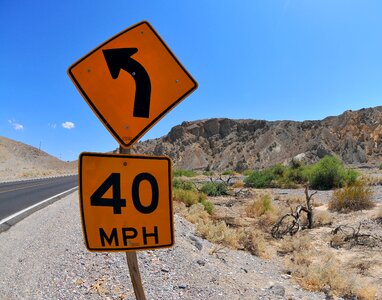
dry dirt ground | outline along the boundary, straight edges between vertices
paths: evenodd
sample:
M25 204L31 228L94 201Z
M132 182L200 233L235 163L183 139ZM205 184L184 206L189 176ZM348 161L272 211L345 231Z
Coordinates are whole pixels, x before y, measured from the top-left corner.
M256 217L249 213L249 208L255 200L266 194L270 195L274 208L273 214L279 216L289 212L290 207L294 208L300 203L304 203L305 199L304 189L274 189L260 190L241 188L230 191L231 195L207 198L214 204L214 211L211 218L217 223L223 221L228 226L226 230L235 229L236 235L243 228L258 232L253 239L254 246L253 253L268 260L276 262L284 266L284 272L291 275L293 280L307 290L321 291L334 298L341 296L347 299L382 299L382 224L382 185L376 185L371 187L373 191L373 200L377 205L372 209L353 212L347 214L328 211L328 203L332 196L333 191L319 191L313 196L316 225L313 229L304 229L294 236L290 236L277 240L271 236L271 228L276 219L269 216ZM223 242L217 238L221 243L241 249L246 247L235 241L230 240ZM368 171L368 175L377 178L381 177L380 170ZM203 226L199 226L201 235L208 236L209 232ZM177 210L185 216L191 213L182 207ZM352 233L358 233L359 238L351 238ZM342 225L341 230L334 230ZM210 235L210 239L216 238ZM218 233L224 235L222 231ZM359 298L350 298L355 296Z

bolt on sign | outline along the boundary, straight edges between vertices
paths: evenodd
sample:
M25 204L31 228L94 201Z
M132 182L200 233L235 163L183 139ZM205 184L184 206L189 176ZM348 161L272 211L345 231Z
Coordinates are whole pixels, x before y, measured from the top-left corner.
M173 246L174 241L173 216L171 189L171 162L169 158L160 156L122 155L90 153L81 153L79 160L79 179L80 205L85 243L89 251L134 251L138 249L149 249Z
M197 83L191 76L148 22L141 22L116 35L86 55L71 66L67 72L77 88L94 112L122 147L129 147L137 141L156 123L177 104L197 88Z

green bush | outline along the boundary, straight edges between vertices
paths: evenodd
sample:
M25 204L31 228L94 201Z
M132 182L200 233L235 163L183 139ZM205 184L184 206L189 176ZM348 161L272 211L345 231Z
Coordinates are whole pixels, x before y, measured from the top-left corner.
M173 170L173 177L179 177L183 176L188 177L193 177L197 176L197 173L193 170Z
M346 213L352 211L356 211L365 209L369 209L375 206L375 204L371 199L373 194L371 189L365 185L365 183L361 181L357 181L351 185L345 187L337 190L333 192L332 198L329 202L328 206L329 210L334 211Z
M358 177L358 173L351 169L346 169L338 158L331 156L326 156L317 163L306 167L303 163L294 162L291 167L287 167L280 164L274 165L273 167L262 170L248 170L243 173L247 176L244 180L245 186L256 188L272 188L276 187L281 188L295 188L304 183L309 183L312 189L325 190L341 187L354 183Z
M272 174L276 177L283 177L284 174L287 169L287 167L286 167L281 164L277 164L273 166L269 169Z
M197 191L196 187L192 182L181 180L178 178L174 178L173 183L173 200L182 202L188 207L189 207L200 202L203 206L205 211L211 214L213 211L214 207L212 203L208 201L205 193Z
M214 209L214 205L209 201L206 199L201 200L200 202L203 206L205 211L210 214L212 214L212 213Z
M358 176L357 172L353 170L345 169L342 162L337 158L333 156L326 156L315 164L309 167L307 170L308 175L307 175L310 185L312 189L324 190L328 190L334 188L339 188L344 186L355 182Z
M217 196L226 195L227 193L227 184L226 184L222 182L208 182L204 184L203 185L200 190L204 193L209 196Z
M222 175L234 175L235 173L235 171L231 170L226 170L222 172Z
M244 179L245 186L255 188L266 188L273 187L272 182L272 181L276 179L276 177L269 168L264 170L255 170L248 176Z
M306 173L306 167L303 166L299 166L301 167L295 168L292 167L287 169L286 170L284 174L285 181L294 184L301 184L307 182L308 180Z
M208 176L213 176L214 174L214 172L212 171L205 171L204 170L203 175Z
M177 178L174 178L173 181L173 188L175 189L192 190L196 190L195 187L192 182L188 181L181 180Z
M249 176L255 171L251 169L246 169L248 170L245 170L241 173L245 176Z

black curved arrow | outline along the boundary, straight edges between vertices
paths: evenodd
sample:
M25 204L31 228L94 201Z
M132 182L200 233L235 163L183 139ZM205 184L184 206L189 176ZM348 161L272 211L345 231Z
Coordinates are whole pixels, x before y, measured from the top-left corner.
M136 85L136 89L134 105L134 109L133 116L136 117L149 118L150 104L151 87L151 83L150 78L144 67L138 62L130 57L134 54L139 50L136 48L119 48L113 49L102 50L111 75L113 79L117 79L119 75L121 69L125 70L132 75L135 81Z

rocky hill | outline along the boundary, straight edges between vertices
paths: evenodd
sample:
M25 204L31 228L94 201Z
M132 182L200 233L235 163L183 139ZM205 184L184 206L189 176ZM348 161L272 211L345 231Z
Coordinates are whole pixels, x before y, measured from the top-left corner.
M176 168L206 170L211 169L216 170L233 169L238 171L251 168L261 168L280 163L288 163L294 157L307 162L314 162L326 155L334 154L340 157L346 164L375 166L382 162L382 106L364 109L356 111L347 111L338 116L326 118L322 120L297 122L293 121L237 120L222 118L185 122L180 125L173 127L167 135L160 138L139 143L134 148L134 152L159 155L167 155L171 157Z
M0 136L0 180L8 180L33 177L50 176L62 174L71 174L77 172L77 162L64 162L34 147Z

